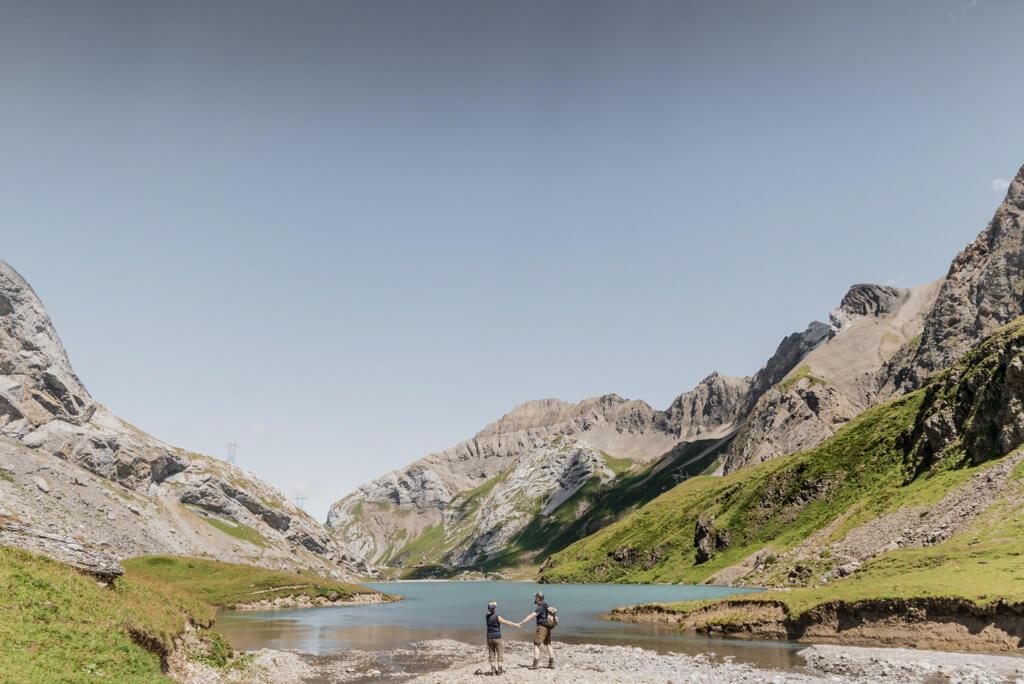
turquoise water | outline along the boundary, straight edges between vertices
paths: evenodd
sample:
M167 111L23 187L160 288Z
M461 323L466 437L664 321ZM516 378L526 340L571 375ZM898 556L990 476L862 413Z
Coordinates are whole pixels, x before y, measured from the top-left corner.
M751 592L746 589L707 586L582 584L537 585L532 583L479 581L475 582L387 582L367 584L374 589L405 597L402 601L387 604L248 612L225 611L218 617L217 626L237 648L246 650L260 648L296 649L323 655L343 649L380 650L405 647L416 640L450 638L472 643L483 642L485 605L493 599L499 603L499 614L516 623L531 611L534 591L545 591L549 604L558 607L560 624L555 633L555 641L625 645L694 654L711 651L761 665L787 667L795 663L793 644L746 641L683 634L670 625L631 624L608 621L600 617L615 607L640 603L721 597ZM503 638L528 640L532 624L520 630L503 626Z

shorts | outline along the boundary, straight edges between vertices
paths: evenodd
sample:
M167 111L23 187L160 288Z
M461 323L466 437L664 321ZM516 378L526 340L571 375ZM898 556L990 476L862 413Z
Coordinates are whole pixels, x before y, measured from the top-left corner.
M533 642L535 646L546 645L551 645L551 628L544 625L538 625L535 630Z

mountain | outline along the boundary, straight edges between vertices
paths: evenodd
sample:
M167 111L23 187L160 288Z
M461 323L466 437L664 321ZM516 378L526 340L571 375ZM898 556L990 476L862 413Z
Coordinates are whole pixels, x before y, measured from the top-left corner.
M792 379L803 389L806 406L822 405L822 390L841 380L845 399L861 402L861 416L822 443L770 449L768 458L792 454L775 462L744 468L769 458L741 459L743 434L736 436L725 463L726 477L714 485L683 484L616 523L549 558L544 577L550 581L584 578L640 580L646 578L783 584L837 576L894 548L937 545L975 524L982 537L1021 501L1018 470L1024 431L1021 397L1024 370L1024 171L1022 167L987 227L952 263L945 279L911 292L855 285L831 320L839 332L825 344L808 354L797 371L761 398L768 421L748 420L741 432L754 430L759 422L769 426L752 443L778 445L782 434L800 437L800 430L781 430L800 412L778 409ZM908 342L899 345L894 326L902 338L920 329ZM810 415L796 423L815 426ZM1016 542L1019 531L1010 530L1008 540ZM983 464L991 465L982 472L970 472ZM863 409L891 398L878 408Z
M341 544L372 562L389 565L500 568L541 558L607 523L688 477L717 467L731 469L819 442L871 403L877 391L877 371L922 330L924 310L932 303L936 284L909 290L870 285L853 286L831 318L833 323L813 322L803 331L785 337L765 365L752 376L739 378L713 373L661 412L644 403L610 394L573 404L553 399L526 402L467 441L370 482L332 506L327 523Z
M449 552L453 560L465 552L478 559L480 549L489 545L484 538L492 534L491 546L524 526L535 510L547 509L549 502L571 498L592 476L605 477L619 465L606 453L628 451L638 463L658 457L678 441L666 415L639 401L629 401L613 394L573 404L553 399L523 403L464 442L442 452L426 456L408 467L377 479L332 506L326 524L347 548L373 562L415 564L425 562L442 563ZM707 417L688 417L688 431L715 431L718 427L709 407ZM543 474L524 493L523 488L532 474L516 467L522 462L546 463ZM502 531L481 528L481 504L486 504L482 515L491 515L494 507L506 514L490 518ZM702 403L700 398L694 397L688 406Z
M909 356L893 366L889 371L893 391L912 389L920 386L933 373L948 366L987 334L1024 313L1024 166L1009 185L1005 198L982 233L954 259L942 283L934 305L928 313L919 343Z
M830 316L831 332L828 340L804 354L794 368L757 398L724 461L723 472L731 472L745 466L815 446L845 423L890 394L886 389L886 366L920 338L926 314L932 306L939 288L939 281L912 289L866 284L853 285Z
M863 283L852 286L826 322L813 321L804 331L787 336L762 368L751 377L733 378L714 373L661 412L643 402L607 395L575 404L554 400L525 403L465 442L366 484L333 506L327 524L341 544L374 562L393 565L430 565L496 568L541 559L608 524L686 479L702 472L732 473L762 462L818 446L866 409L922 386L937 371L949 365L986 334L1024 312L1024 230L1024 169L1020 171L988 227L953 263L946 277L912 289ZM542 469L545 477L531 481L532 469Z
M201 556L284 569L311 569L345 578L366 570L361 561L341 548L316 520L291 504L280 492L234 465L167 445L117 417L91 396L75 373L50 318L32 288L12 267L0 260L0 540L63 558L69 549L79 556L82 547L99 549L115 559L154 553Z
M941 571L959 575L961 564L977 565L978 579L998 571L1003 588L1019 583L1017 558L1024 548L1024 532L1019 523L1024 507L1024 316L995 331L950 368L935 375L925 387L865 411L817 447L739 470L720 478L695 478L672 489L619 521L551 556L542 570L542 581L700 582L762 586L804 587L840 584L845 577L856 577L865 597L901 587L898 575ZM862 583L869 577L888 578L880 585Z

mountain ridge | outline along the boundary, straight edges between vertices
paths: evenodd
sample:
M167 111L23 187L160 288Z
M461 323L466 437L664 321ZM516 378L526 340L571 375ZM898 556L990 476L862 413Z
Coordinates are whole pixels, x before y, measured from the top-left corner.
M866 409L924 385L928 377L976 343L980 337L1024 311L1024 228L1024 168L1020 169L988 227L954 260L945 277L913 288L859 283L850 287L825 322L814 321L804 330L785 337L763 366L753 375L737 378L712 373L691 390L678 396L666 410L656 410L645 402L609 394L572 404L557 399L523 403L464 443L413 462L364 485L332 506L326 523L342 544L372 561L403 565L403 550L413 548L422 564L424 545L435 563L444 564L469 558L459 550L478 543L463 536L469 524L483 537L494 537L503 524L497 521L489 531L443 511L480 488L488 489L520 461L535 459L539 451L552 449L551 439L572 439L572 449L596 449L609 458L631 462L624 472L634 473L672 469L691 475L695 474L678 463L678 447L706 439L718 445L701 449L701 465L725 473L816 446ZM599 463L584 480L570 478L569 498L576 497L577 513L561 521L573 527L602 498L622 499L613 492L621 473L593 482ZM498 535L527 557L530 553L514 540L534 530L550 529L556 517L546 504L532 511L533 519L523 523L523 509L516 512L518 531ZM551 490L550 496L566 498L565 492ZM486 557L473 556L473 563L486 563ZM430 544L421 543L421 535L430 535ZM373 504L376 510L368 512L363 504ZM487 498L477 506L494 505ZM626 511L619 503L616 516Z
M331 507L327 523L343 545L372 562L407 564L402 551L410 546L421 552L417 539L427 534L432 540L433 561L442 566L488 562L488 554L467 554L468 548L488 548L492 556L500 551L495 540L506 543L554 520L549 503L514 511L515 522L496 519L490 529L445 512L461 498L518 468L519 461L536 461L540 453L558 454L551 441L558 439L561 449L596 450L611 460L628 462L622 472L658 472L666 467L690 472L675 452L680 445L701 442L722 442L721 449L703 448L701 470L708 455L727 460L762 398L769 395L814 351L831 343L841 332L863 326L862 320L898 315L907 302L921 300L918 291L857 284L833 313L842 312L841 326L815 321L804 330L784 337L763 367L751 376L734 377L712 372L692 389L679 395L662 411L641 400L629 400L612 393L589 398L574 404L556 398L523 402L470 438L454 447L424 457L360 487ZM585 501L575 501L579 513L562 522L574 522L622 473L591 481L603 468L596 462L583 477L563 477L569 488L553 488L544 494L566 502L586 487ZM480 535L477 539L462 538L468 525ZM793 391L806 392L798 377ZM484 508L498 503L486 499Z
M17 525L24 539L67 539L66 545L79 540L116 558L153 553L201 556L284 569L308 569L347 578L369 571L362 561L337 545L318 522L292 504L275 488L231 464L171 446L118 418L91 396L75 373L57 331L35 291L13 267L0 260L0 525Z

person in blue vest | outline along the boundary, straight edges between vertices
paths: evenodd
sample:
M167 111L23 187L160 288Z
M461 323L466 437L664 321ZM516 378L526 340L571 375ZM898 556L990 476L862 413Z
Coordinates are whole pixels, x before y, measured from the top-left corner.
M540 645L546 646L548 657L548 669L554 669L554 654L551 639L552 628L557 622L554 618L554 609L549 607L545 600L543 592L537 592L534 597L535 609L516 626L520 627L531 619L536 618L536 627L533 640L534 648L534 654L533 663L530 669L537 669L539 665Z
M504 673L503 654L503 644L501 634L501 625L503 624L520 628L521 625L507 620L497 614L497 602L491 601L487 607L487 613L485 617L487 646L488 646L488 657L492 674L495 675Z

